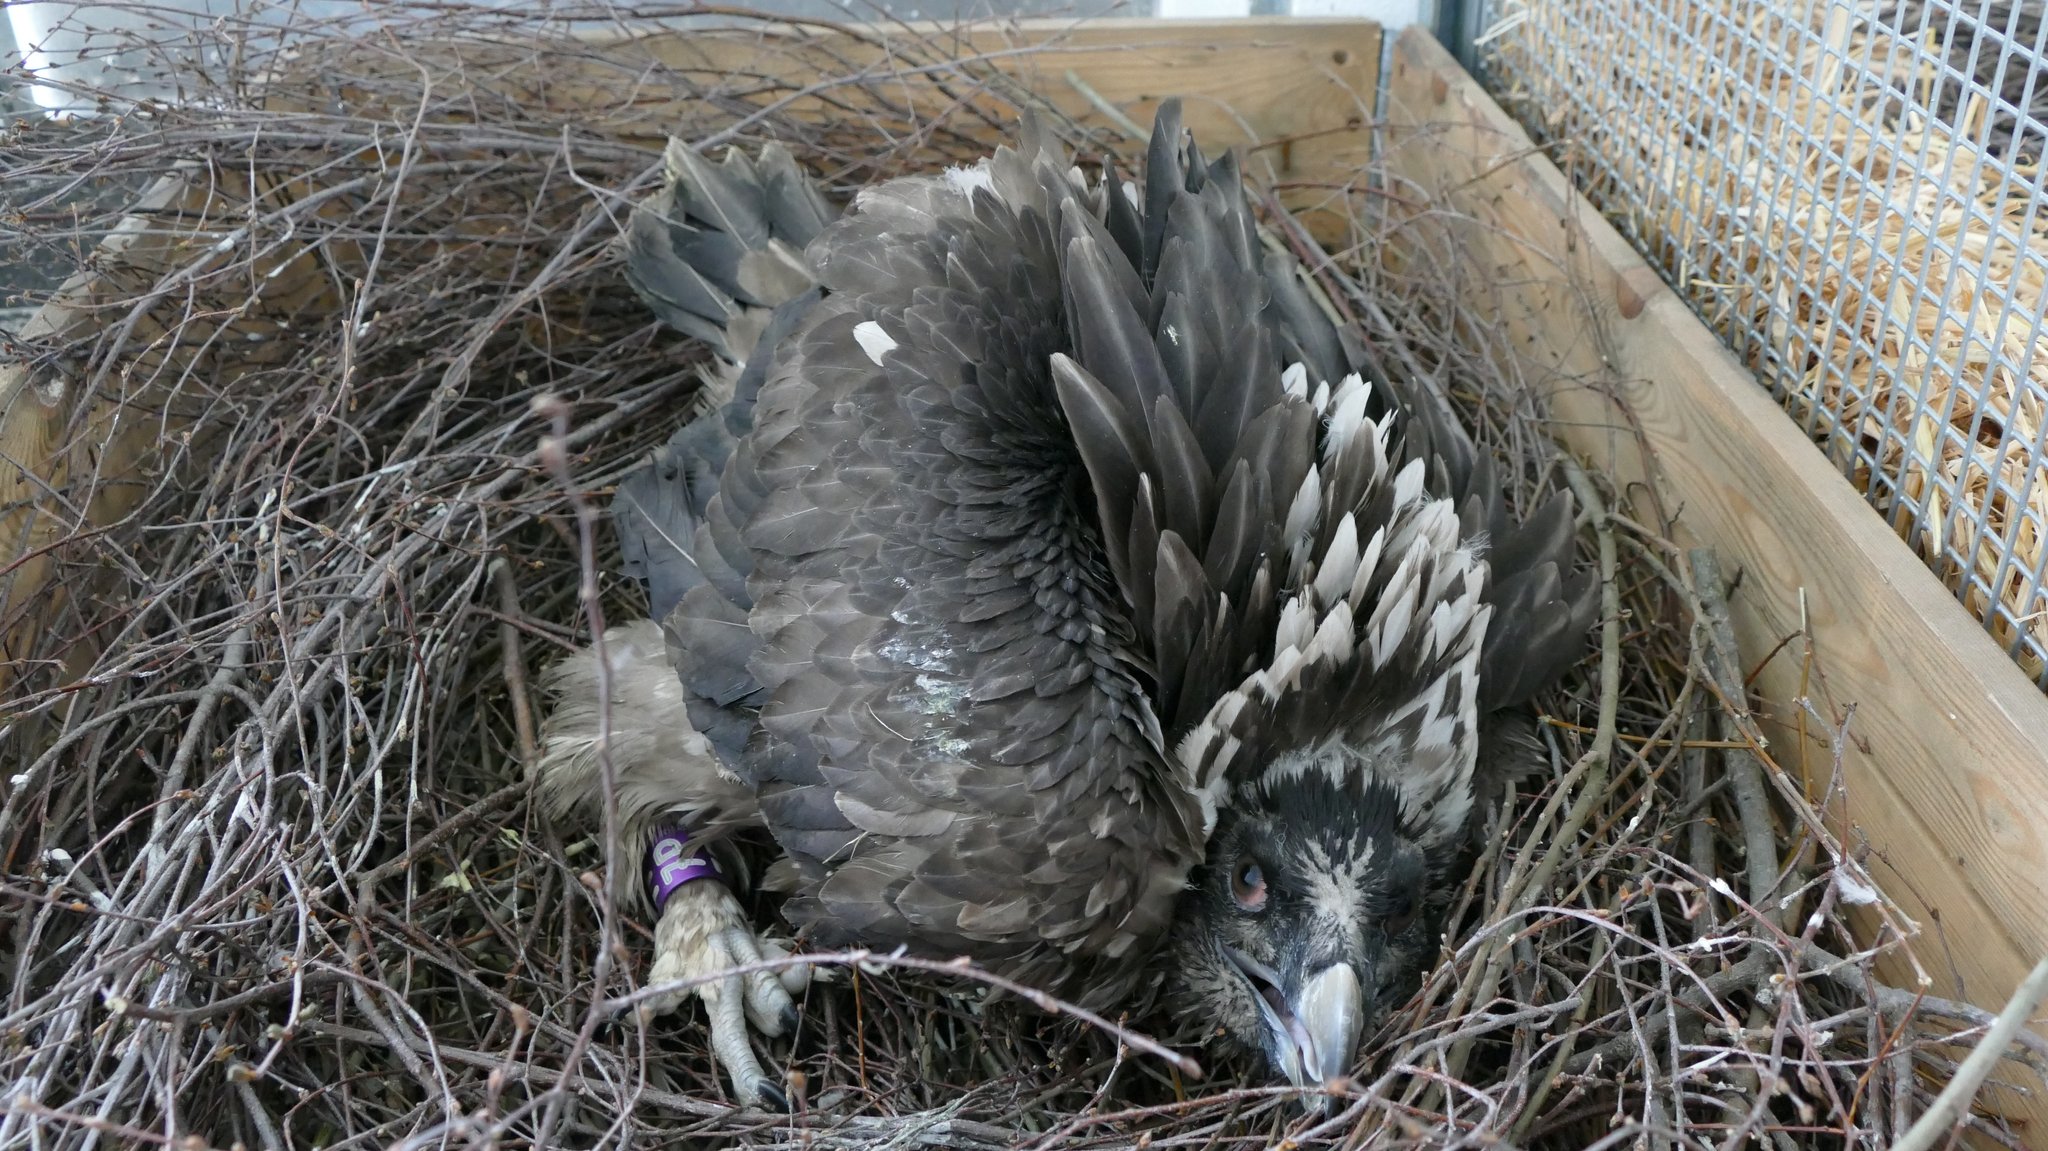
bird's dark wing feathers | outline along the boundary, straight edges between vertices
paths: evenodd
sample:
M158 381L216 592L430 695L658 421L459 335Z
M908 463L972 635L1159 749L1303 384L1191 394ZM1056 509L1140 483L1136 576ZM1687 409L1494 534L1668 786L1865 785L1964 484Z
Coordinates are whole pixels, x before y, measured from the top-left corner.
M1106 564L1089 481L1054 385L1054 355L1072 346L1058 246L1075 229L1102 226L1047 139L1030 135L979 172L876 187L809 252L827 294L771 365L750 432L726 472L748 466L764 496L734 523L752 560L750 630L761 642L749 665L763 697L741 771L756 783L764 818L807 879L784 911L818 945L914 943L931 950L968 953L1056 984L1082 959L1140 951L1159 936L1201 847L1198 820L1152 711L1138 630ZM1087 995L1109 1002L1142 975L1088 981Z
M747 441L755 404L776 347L793 334L821 297L800 255L834 214L786 151L771 143L752 162L736 149L713 166L677 141L665 153L666 181L661 189L634 209L625 234L627 280L656 314L680 331L706 341L734 372L731 394L682 426L639 471L620 484L611 509L626 571L647 587L652 618L663 621L683 679L693 725L734 761L745 746L762 696L747 665L758 645L748 626L750 557L734 527L763 496ZM761 333L737 354L728 344L746 329Z
M869 188L835 224L786 157L713 166L689 153L671 156L671 183L632 222L628 275L660 315L726 354L748 322L765 329L728 404L685 428L619 495L619 531L665 622L696 726L759 794L763 816L806 880L785 911L820 945L905 943L977 956L1046 983L1150 944L1165 925L1219 805L1247 778L1315 768L1319 746L1377 739L1401 758L1387 767L1408 808L1463 825L1480 714L1537 690L1582 649L1588 588L1570 578L1571 514L1558 502L1518 527L1505 512L1492 471L1427 384L1383 381L1316 302L1296 260L1269 248L1251 213L1234 157L1205 162L1169 102L1160 108L1142 184L1088 183L1035 125L980 167ZM779 278L793 237L809 228L803 265L820 289ZM1108 1002L1141 977L1091 979L1090 1000Z
M1211 804L1226 802L1230 786L1287 772L1381 759L1427 835L1450 838L1464 820L1484 730L1500 710L1525 701L1581 656L1595 600L1590 575L1568 578L1574 540L1569 499L1558 497L1521 525L1508 514L1490 459L1476 450L1431 381L1387 381L1312 299L1300 260L1262 245L1230 156L1203 169L1171 106L1162 109L1148 155L1141 220L1112 211L1107 224L1150 299L1122 308L1119 273L1091 235L1069 240L1068 295L1080 372L1061 377L1061 394L1094 479L1111 560L1155 660L1160 711L1190 773ZM1337 743L1371 754L1336 755Z
M677 140L665 152L665 182L659 191L635 208L625 233L628 282L657 315L676 329L702 340L726 360L739 361L751 350L758 327L740 322L751 312L762 313L801 293L812 279L801 252L834 215L785 149L772 143L753 160L734 148L721 164L713 164Z

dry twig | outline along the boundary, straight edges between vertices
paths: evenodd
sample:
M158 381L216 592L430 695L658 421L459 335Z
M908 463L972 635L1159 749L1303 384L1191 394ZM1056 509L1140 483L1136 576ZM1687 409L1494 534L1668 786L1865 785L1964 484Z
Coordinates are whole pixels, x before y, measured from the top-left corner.
M508 1146L626 1141L781 1147L1229 1147L1275 1143L1393 1147L1717 1144L1745 1123L1781 1144L1877 1147L1930 1105L1928 1083L1953 1071L1948 1038L1989 1024L1988 1014L1882 986L1870 966L1905 930L1862 948L1829 897L1797 936L1761 899L1801 888L1773 863L1715 914L1713 862L1751 852L1759 823L1704 753L1759 746L1697 628L1701 605L1662 526L1574 475L1607 594L1598 656L1546 703L1555 766L1507 811L1470 877L1438 970L1375 1040L1345 1109L1304 1117L1285 1092L1239 1085L1245 1064L1206 1050L1177 1077L1140 1038L1200 1043L1159 1016L1083 1021L1039 1010L1032 990L986 1001L946 963L898 963L811 991L785 1060L805 1110L781 1121L732 1111L692 1017L646 1029L613 1017L638 995L648 927L607 907L596 841L558 842L530 811L521 779L538 734L528 684L558 650L639 606L589 517L688 402L700 349L658 327L621 281L610 236L666 131L706 144L779 138L841 191L902 169L965 160L992 139L994 74L941 35L890 30L886 66L852 62L792 89L765 75L706 76L613 48L556 17L453 4L420 8L343 52L340 26L297 26L290 86L261 89L263 26L231 20L139 51L195 98L59 129L27 123L0 141L7 246L71 270L116 231L133 241L92 258L96 281L7 347L35 384L100 405L61 436L88 465L24 496L50 533L8 563L47 562L61 595L10 603L1 625L25 639L0 719L15 765L0 810L0 878L12 960L0 1005L1 1147L112 1142L272 1146ZM1474 277L1426 194L1382 184L1355 199L1355 243L1315 266L1321 295L1394 372L1434 377L1462 408L1524 507L1560 482L1527 365L1491 316L1468 311ZM1774 763L1757 758L1788 835L1806 837L1815 871L1867 880ZM580 14L611 26L685 10L594 6ZM202 190L126 210L150 186Z

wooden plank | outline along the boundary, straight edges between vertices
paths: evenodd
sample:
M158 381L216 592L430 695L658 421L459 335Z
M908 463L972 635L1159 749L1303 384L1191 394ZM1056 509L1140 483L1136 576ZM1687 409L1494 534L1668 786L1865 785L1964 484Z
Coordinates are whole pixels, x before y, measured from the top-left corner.
M211 390L287 355L280 328L303 310L329 311L338 297L316 256L301 249L266 253L267 277L236 276L227 270L246 257L235 237L253 199L267 198L274 188L254 192L238 169L227 168L166 174L148 189L79 271L23 326L16 341L27 348L73 349L47 358L0 364L0 692L11 686L45 629L62 620L70 588L53 578L64 549L128 515L153 484L163 481L164 443L182 433ZM93 656L94 636L64 653L63 679L80 674ZM193 444L186 458L203 459L204 444Z
M702 101L747 105L815 119L846 138L851 152L866 156L897 146L933 163L932 142L952 143L953 159L968 160L1008 135L1020 91L1034 91L1083 127L1140 147L1119 124L1146 129L1161 98L1186 93L1185 118L1213 155L1233 146L1245 149L1246 171L1303 209L1330 206L1312 221L1331 238L1342 234L1341 191L1304 184L1304 173L1356 172L1366 160L1381 51L1381 29L1369 20L1255 19L1214 21L1036 20L942 26L927 24L885 28L769 26L592 34L573 46L469 40L441 45L408 45L405 57L378 58L370 44L340 60L301 56L271 85L286 106L345 107L373 115L387 91L393 120L410 121L422 65L432 70L436 91L502 95L523 109L546 108L585 131L653 146ZM377 79L387 70L393 82L387 90Z
M1855 825L1870 839L1872 873L1925 930L1914 951L1945 993L1997 1010L2048 943L2048 701L1692 312L1439 44L1413 28L1397 40L1388 75L1388 170L1454 210L1432 214L1477 263L1467 303L1505 325L1547 379L1556 432L1572 449L1614 476L1630 497L1675 515L1682 540L1709 544L1745 573L1732 605L1742 650L1753 660L1778 650L1755 680L1779 762L1825 782L1832 752L1801 727L1796 699L1811 690L1822 707L1856 705L1844 766ZM2003 1098L2000 1106L2038 1131L2048 1131L2048 1101ZM1825 684L1803 684L1798 633L1807 620Z
M1339 201L1329 190L1302 186L1307 173L1357 172L1366 160L1380 62L1381 30L1374 22L1354 20L1238 20L1165 22L1139 19L1074 22L1037 20L944 30L920 28L929 41L907 52L900 45L807 36L748 36L658 35L639 40L639 46L680 75L770 77L794 88L814 86L821 75L894 76L902 104L922 118L949 110L955 99L988 100L999 93L969 96L973 80L994 69L1019 82L1085 127L1119 134L1103 103L1146 130L1161 99L1184 94L1185 120L1212 155L1230 147L1244 148L1248 174L1283 189L1296 206ZM924 73L924 84L909 83L936 55L960 60ZM996 99L987 109L1004 119L1015 113ZM787 92L776 85L756 96L782 100ZM823 93L809 97L823 111Z

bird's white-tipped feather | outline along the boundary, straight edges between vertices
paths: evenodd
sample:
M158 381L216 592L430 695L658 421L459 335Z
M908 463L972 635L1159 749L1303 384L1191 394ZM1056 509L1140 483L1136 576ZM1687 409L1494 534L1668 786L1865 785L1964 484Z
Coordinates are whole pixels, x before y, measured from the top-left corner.
M1205 813L1228 800L1228 778L1253 768L1267 785L1305 771L1374 773L1401 795L1405 811L1424 820L1419 832L1435 839L1462 829L1470 804L1466 791L1476 758L1478 659L1491 613L1480 601L1487 573L1478 541L1461 541L1458 512L1453 502L1428 495L1424 461L1410 460L1396 472L1390 463L1394 418L1374 422L1367 414L1371 391L1355 373L1333 389L1323 383L1310 401L1326 419L1320 467L1312 469L1290 503L1284 526L1296 591L1283 606L1274 627L1272 657L1214 704L1176 749L1182 766L1202 794ZM1434 668L1433 676L1393 711L1368 718L1317 746L1279 753L1262 765L1231 764L1242 755L1238 725L1257 720L1244 709L1253 700L1263 712L1299 686L1310 668L1340 668L1361 660L1360 675L1394 665ZM1392 507L1385 522L1361 526L1356 510L1390 494ZM1326 514L1339 517L1319 555L1309 554ZM1343 480L1356 495L1356 505L1339 508L1327 502ZM1282 384L1294 396L1307 380L1290 369ZM1361 435L1372 437L1364 453L1349 450ZM1364 478L1341 473L1338 468L1365 468Z
M1281 378L1282 387L1285 394L1291 397L1304 400L1308 399L1307 386L1307 372L1304 365L1298 362L1289 365L1283 370Z
M1284 526L1285 538L1290 541L1290 568L1298 571L1307 558L1306 550L1321 511L1322 485L1318 469L1311 465L1289 508Z
M1316 626L1316 615L1314 607L1306 597L1298 595L1289 598L1282 608L1275 634L1275 649L1300 648L1306 645Z
M1328 432L1324 447L1325 461L1336 459L1362 430L1370 428L1375 436L1379 435L1380 427L1366 417L1368 393L1355 374L1348 377L1333 399ZM1383 471L1385 466L1384 447L1375 462L1377 471Z
M1325 604L1335 603L1352 583L1359 564L1359 543L1355 515L1347 509L1339 521L1331 542L1320 562L1315 582L1315 594L1318 601Z
M1312 663L1326 663L1339 666L1349 662L1355 651L1353 619L1348 604L1340 600L1324 618L1306 652L1307 660Z
M1374 532L1357 563L1356 571L1346 598L1354 612L1361 607L1370 589L1371 582L1377 571L1386 541L1387 528L1382 526Z
M1425 473L1425 465L1423 460L1417 458L1409 461L1396 476L1395 485L1395 503L1398 508L1418 501L1424 491Z

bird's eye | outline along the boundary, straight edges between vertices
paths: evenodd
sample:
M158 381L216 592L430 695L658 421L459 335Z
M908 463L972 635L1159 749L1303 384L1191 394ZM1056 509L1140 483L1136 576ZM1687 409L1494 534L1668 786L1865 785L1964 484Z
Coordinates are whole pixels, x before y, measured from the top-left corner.
M1231 883L1232 895L1239 907L1247 911L1260 911L1265 904L1267 896L1266 885L1261 867L1254 860L1245 860L1232 872Z
M1411 893L1403 893L1390 902L1387 912L1383 919L1383 928L1386 934L1391 937L1401 935L1413 924L1420 908Z

